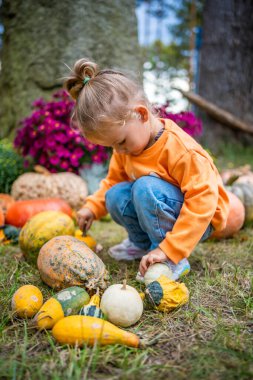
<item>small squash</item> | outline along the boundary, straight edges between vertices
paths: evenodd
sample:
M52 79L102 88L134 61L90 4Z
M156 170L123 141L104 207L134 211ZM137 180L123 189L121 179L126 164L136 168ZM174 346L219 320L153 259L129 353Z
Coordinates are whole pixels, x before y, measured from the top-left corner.
M172 310L187 303L189 299L189 292L184 283L179 283L169 279L166 276L162 275L157 280L153 282L148 285L145 292L147 299L151 304L156 309L163 312L167 312Z
M39 253L37 264L42 280L48 285L53 288L60 289L69 286L79 285L85 287L90 290L99 288L101 289L105 289L109 278L108 273L103 262L86 244L71 236L57 236L44 244Z
M51 329L57 321L69 315L73 314L78 313L82 306L88 303L90 299L89 295L83 288L79 287L70 287L63 290L56 294L44 303L34 318L34 321L38 329Z
M6 240L10 243L15 244L17 244L19 240L19 236L21 229L10 225L2 225L4 226L0 226L0 230L3 231L3 241L7 241Z
M164 275L172 280L173 274L171 270L166 264L160 263L156 263L150 266L149 266L144 276L144 282L146 286L150 283L156 280L162 275Z
M44 211L60 211L66 214L71 217L73 212L69 205L63 200L58 198L49 198L45 199L35 199L20 201L18 201L13 204L7 209L6 218L6 223L18 227L23 227L27 221L37 214Z
M21 287L14 293L14 294L12 298L12 311L18 316L22 318L28 317L33 317L38 311L42 305L43 303L43 296L40 290L40 289L33 285L25 285Z
M20 233L19 240L20 247L26 259L31 262L36 262L39 251L42 246L53 237L61 235L74 235L75 228L73 220L67 215L61 212L57 211L45 211L36 215L29 220L22 229Z
M253 184L251 183L235 183L230 187L228 189L241 200L245 208L245 221L248 222L252 222L253 220Z
M75 231L75 235L74 235L78 240L82 241L92 250L96 248L97 244L97 243L93 237L89 235L83 236L83 232L79 229Z
M87 305L83 306L79 313L80 315L87 316L97 317L98 318L105 319L105 317L102 311L99 306L100 303L99 290L97 290L97 293L91 297L90 301Z
M79 316L70 316L62 319L56 323L52 330L52 334L58 343L63 344L68 344L72 346L81 346L88 345L92 346L95 344L105 345L118 344L137 348L142 346L142 342L138 336L130 332L120 329L109 322L95 317L77 315Z
M108 287L102 296L101 301L101 309L108 319L111 322L118 326L125 327L131 326L137 322L141 318L143 311L143 302L139 294L136 289L130 286L126 285L126 280L124 280L123 284L115 284Z

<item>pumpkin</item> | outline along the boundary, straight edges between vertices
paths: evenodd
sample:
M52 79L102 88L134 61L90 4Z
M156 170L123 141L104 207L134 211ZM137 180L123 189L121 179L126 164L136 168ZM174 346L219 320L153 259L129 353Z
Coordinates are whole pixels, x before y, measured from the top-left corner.
M73 314L78 313L82 306L88 303L90 299L89 295L83 288L77 287L70 287L63 290L56 294L44 303L34 318L34 323L38 329L51 329L57 321L69 315Z
M3 210L1 206L0 207L0 225L4 225L5 221L5 218Z
M120 329L109 322L95 317L77 315L79 316L70 316L62 319L56 323L52 330L52 334L58 343L63 344L68 344L72 346L81 346L88 345L92 346L96 344L105 345L118 344L136 348L142 346L142 342L138 336L130 332Z
M90 301L87 305L83 306L79 313L80 315L96 317L98 318L105 319L105 317L102 311L99 306L100 302L99 292L97 289L97 293L91 297Z
M126 285L126 281L124 280L123 284L115 284L106 289L101 299L101 309L106 316L108 320L118 326L125 327L130 326L134 324L140 319L143 312L143 302L139 294L136 289L130 286Z
M73 173L68 172L52 174L46 169L38 165L34 169L40 173L27 173L23 174L17 178L12 185L11 194L16 200L22 200L42 198L52 197L61 198L67 202L72 208L78 209L82 207L88 192L86 182L79 176Z
M33 317L38 311L42 305L43 303L43 296L40 290L40 289L33 285L25 285L21 287L14 293L14 294L12 298L12 311L18 316L23 318L28 317Z
M15 203L15 201L13 197L8 194L2 193L0 193L0 206L2 207L3 211L3 212L5 215L7 211L10 206Z
M55 198L49 198L47 199L38 199L23 201L18 201L11 205L7 211L6 216L6 223L18 227L23 227L26 222L32 217L37 214L44 211L60 211L72 217L73 212L69 205L65 201L61 199Z
M89 235L83 236L83 232L79 229L77 229L74 236L79 240L84 242L89 248L94 249L96 248L97 244L97 243L94 238Z
M248 174L250 175L253 173L249 170L251 169L250 165L245 165L240 167L229 169L227 169L221 172L221 176L222 180L225 185L230 185L235 181L242 176L247 176Z
M107 286L108 274L103 262L86 244L71 236L58 236L47 242L40 250L37 263L41 278L48 285L53 288L63 288L67 286L77 285L84 286L90 290L99 288L104 290Z
M253 186L253 172L251 172L246 175L244 175L240 177L235 181L234 180L233 185L238 184L248 184Z
M249 183L235 183L230 187L228 187L229 190L241 200L245 208L245 221L248 222L252 222L253 220L253 184Z
M156 263L150 266L149 266L144 276L144 282L146 286L157 279L162 275L164 275L169 278L172 279L173 274L171 270L166 264L160 263Z
M187 288L184 283L179 283L169 279L166 276L162 275L157 280L153 282L148 285L145 292L148 302L156 309L163 312L167 312L172 310L188 302L189 298L189 292Z
M233 194L232 192L228 191L227 190L230 205L229 210L228 218L226 224L226 228L221 231L214 231L214 232L211 237L220 238L227 238L231 237L239 231L242 227L244 223L245 219L245 209L243 204L238 197Z
M35 262L37 258L40 248L48 241L52 238L56 236L66 234L70 235L74 235L75 228L73 220L67 215L61 212L55 211L45 211L36 215L29 220L22 229L19 236L19 244L22 251L26 259L31 262Z

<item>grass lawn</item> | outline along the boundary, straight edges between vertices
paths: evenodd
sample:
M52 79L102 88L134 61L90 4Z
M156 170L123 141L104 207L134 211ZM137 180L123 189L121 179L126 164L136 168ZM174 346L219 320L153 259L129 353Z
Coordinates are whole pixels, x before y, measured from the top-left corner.
M0 379L69 379L73 380L86 379L143 379L211 379L233 379L244 380L253 378L253 283L252 279L253 265L253 227L248 225L233 239L218 241L209 241L199 244L190 258L192 270L184 281L190 292L190 300L188 304L170 313L164 314L146 307L140 323L128 329L150 339L160 332L165 332L156 345L142 350L116 346L99 347L78 349L78 348L61 347L55 343L49 333L40 333L30 327L29 321L13 319L10 310L11 297L19 286L32 283L41 289L46 299L53 291L42 283L37 269L24 261L18 248L8 246L0 247L0 302L1 306L0 319ZM129 284L140 290L144 287L135 281L135 276L139 263L116 263L108 257L107 251L110 246L119 242L126 236L124 230L112 222L95 222L90 233L105 247L100 255L109 270L113 284L119 282L127 276Z

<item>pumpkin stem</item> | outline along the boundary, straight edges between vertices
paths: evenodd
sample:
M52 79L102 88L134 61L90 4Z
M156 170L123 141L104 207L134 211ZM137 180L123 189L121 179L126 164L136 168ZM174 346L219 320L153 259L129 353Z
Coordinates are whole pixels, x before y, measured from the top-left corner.
M48 176L52 175L51 174L46 168L40 165L35 165L34 167L34 171L37 173L42 174Z
M123 280L123 285L121 289L124 290L126 290L126 279Z

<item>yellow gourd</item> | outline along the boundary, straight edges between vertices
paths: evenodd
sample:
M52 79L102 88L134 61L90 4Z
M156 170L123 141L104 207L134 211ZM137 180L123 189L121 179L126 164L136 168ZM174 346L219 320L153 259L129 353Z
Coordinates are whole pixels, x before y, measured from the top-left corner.
M83 306L79 313L79 315L96 317L98 318L105 319L105 317L102 311L99 306L100 303L99 290L98 288L97 291L91 298L90 301L87 305Z
M12 311L18 316L23 318L28 317L33 317L38 311L42 305L43 303L43 296L40 290L40 289L33 285L25 285L21 287L14 293L14 294L12 298Z
M148 285L145 292L147 299L156 309L160 311L167 312L172 310L188 302L189 298L189 292L187 288L184 283L179 283L169 279L166 276L162 275L155 281L154 281Z
M51 329L55 324L58 321L66 316L73 314L78 313L82 306L88 303L90 299L89 295L83 288L75 286L67 288L59 292L52 297L44 303L37 313L34 318L34 323L38 329Z
M66 317L57 322L53 328L52 334L58 343L63 344L68 344L72 346L94 345L96 343L102 345L119 344L131 347L139 347L143 344L138 336L130 332L121 329L109 322L95 317L78 315L80 316L72 316Z
M94 238L89 235L85 236L83 236L83 232L79 229L75 231L75 236L78 240L82 241L91 249L95 249L97 244L97 243Z

